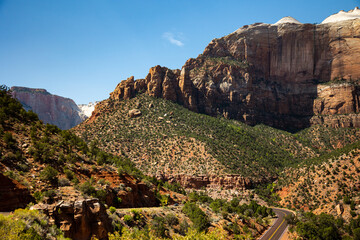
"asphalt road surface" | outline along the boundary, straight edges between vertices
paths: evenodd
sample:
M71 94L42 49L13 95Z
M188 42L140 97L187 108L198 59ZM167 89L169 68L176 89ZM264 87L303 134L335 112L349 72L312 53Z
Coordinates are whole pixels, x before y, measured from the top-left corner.
M273 210L278 217L278 218L271 228L258 240L279 240L283 234L286 229L288 225L285 219L285 216L293 214L292 212L282 209L273 208Z

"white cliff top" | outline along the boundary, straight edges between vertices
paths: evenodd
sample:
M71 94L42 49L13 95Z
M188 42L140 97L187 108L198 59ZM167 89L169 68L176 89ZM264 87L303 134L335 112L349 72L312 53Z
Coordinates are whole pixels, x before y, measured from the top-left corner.
M95 108L95 106L98 102L93 103L93 102L88 103L90 104L79 104L78 106L82 114L86 116L86 117L90 117Z
M275 23L274 25L277 25L287 23L302 24L302 23L290 16L286 16L288 17L284 17Z
M342 10L337 13L330 16L325 19L322 23L322 24L327 23L343 21L348 20L359 18L360 18L360 10L357 6L356 8L347 12L346 12Z

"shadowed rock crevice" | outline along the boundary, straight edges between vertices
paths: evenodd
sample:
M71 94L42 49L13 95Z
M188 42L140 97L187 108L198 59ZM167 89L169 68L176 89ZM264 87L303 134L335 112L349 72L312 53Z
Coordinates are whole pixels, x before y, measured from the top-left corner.
M11 211L12 211L18 208L25 208L30 202L34 201L34 199L31 195L28 189L24 186L16 181L11 179L0 173L0 211L4 212Z

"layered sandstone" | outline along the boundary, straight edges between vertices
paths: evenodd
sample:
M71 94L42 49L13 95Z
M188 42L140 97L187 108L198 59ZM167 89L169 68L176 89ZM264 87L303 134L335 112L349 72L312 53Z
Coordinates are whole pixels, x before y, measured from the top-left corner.
M253 189L257 185L265 182L269 182L269 179L258 179L256 182L252 179L244 177L240 175L234 174L230 174L226 175L208 175L194 176L186 175L164 176L160 177L161 180L165 180L170 182L170 183L174 182L178 183L185 188L198 189L206 188L219 189L243 189L241 190L249 189Z
M43 122L56 125L62 129L69 129L77 125L85 120L86 116L82 114L79 108L72 99L66 98L59 96L51 94L44 89L36 89L21 87L12 87L11 89L13 97L17 99L24 107L27 110L31 110L36 113Z
M102 240L108 239L108 233L113 230L110 218L107 215L105 206L97 199L83 199L72 202L66 202L62 201L52 204L38 204L31 207L31 209L42 210L64 233L65 237L80 240L89 240L94 238Z
M138 93L144 92L155 97L159 97L180 103L191 110L212 115L219 115L240 120L251 125L262 123L287 130L298 130L314 124L324 122L324 118L331 119L339 119L348 114L355 114L357 117L348 118L348 123L339 125L358 126L360 123L357 116L359 107L359 94L358 87L360 76L360 18L345 21L335 22L324 24L302 24L297 22L281 21L276 24L255 24L243 27L231 34L219 39L214 39L206 48L204 52L195 59L189 59L181 70L172 70L158 66L151 68L146 78L135 81L133 77L121 82L110 95L110 99L116 100L134 97ZM336 127L331 120L327 120L327 124Z

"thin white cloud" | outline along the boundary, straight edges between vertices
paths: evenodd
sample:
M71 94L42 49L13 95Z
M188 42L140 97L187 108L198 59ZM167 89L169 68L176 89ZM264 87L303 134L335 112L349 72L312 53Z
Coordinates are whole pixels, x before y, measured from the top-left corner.
M170 43L180 47L184 46L184 43L181 41L175 38L174 34L170 32L165 32L162 37L170 42Z

